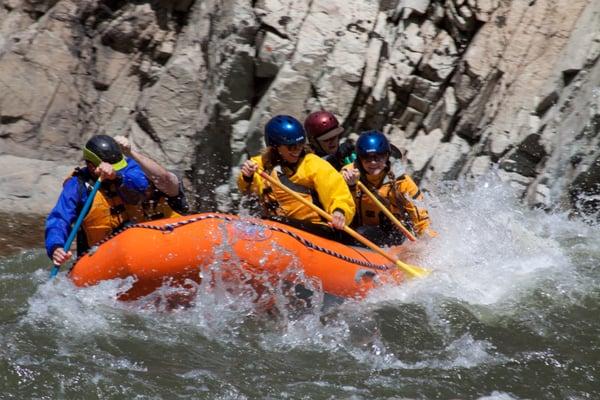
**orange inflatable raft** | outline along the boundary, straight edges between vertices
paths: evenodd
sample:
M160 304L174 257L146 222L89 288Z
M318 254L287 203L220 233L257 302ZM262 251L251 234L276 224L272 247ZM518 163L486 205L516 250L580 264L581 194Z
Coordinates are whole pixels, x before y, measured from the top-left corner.
M244 218L232 215L216 213L200 214L133 225L92 247L90 251L78 259L70 272L70 277L77 286L95 285L104 280L133 277L135 281L132 288L122 297L127 300L135 299L148 294L167 283L184 283L188 279L199 282L207 277L206 270L219 267L228 280L236 279L259 286L266 280L276 280L284 276L290 276L290 271L297 271L313 281L317 281L326 294L344 298L362 298L373 288L380 285L401 283L405 277L401 271L382 256L368 249L345 245L274 221Z

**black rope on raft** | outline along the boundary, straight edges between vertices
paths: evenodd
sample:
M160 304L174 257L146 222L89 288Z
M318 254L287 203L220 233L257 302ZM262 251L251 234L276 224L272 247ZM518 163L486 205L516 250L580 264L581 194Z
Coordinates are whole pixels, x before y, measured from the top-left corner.
M95 248L125 231L134 228L151 229L170 233L175 229L193 223L208 219L221 219L229 222L234 221L240 221L257 226L264 227L273 231L279 232L290 236L305 246L328 255L342 260L351 263L364 267L381 270L387 270L391 267L387 265L375 264L354 258L349 257L318 245L297 234L296 233L280 227L265 225L249 220L242 220L224 215L206 214L201 216L163 225L155 225L143 223L139 223L126 226L114 232L98 242L88 250L79 256L78 259L89 253L93 252Z

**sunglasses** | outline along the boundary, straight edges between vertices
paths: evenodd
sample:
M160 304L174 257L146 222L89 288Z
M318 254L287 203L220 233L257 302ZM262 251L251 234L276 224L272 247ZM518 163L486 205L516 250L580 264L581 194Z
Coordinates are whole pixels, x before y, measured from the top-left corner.
M376 153L372 153L360 157L361 161L370 162L376 162L378 163L387 161L388 155L387 153L382 153L380 154Z

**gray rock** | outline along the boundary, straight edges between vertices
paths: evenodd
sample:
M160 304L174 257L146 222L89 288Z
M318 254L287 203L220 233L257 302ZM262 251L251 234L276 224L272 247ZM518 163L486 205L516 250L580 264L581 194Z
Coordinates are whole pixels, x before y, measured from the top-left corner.
M0 177L0 209L6 212L18 214L47 214L55 204L62 189L62 184L68 177L76 165L66 165L56 162L22 158L9 155L0 155L0 169L2 173Z
M436 180L481 175L498 166L500 176L512 183L530 206L569 207L580 213L595 213L596 203L580 199L595 197L600 143L600 2L589 0L542 2L475 0L433 2L426 0L379 1L347 0L270 0L119 2L110 4L96 0L25 1L7 0L0 11L0 162L18 164L18 169L0 176L0 210L24 209L46 213L68 170L80 157L80 145L94 133L125 134L143 151L185 176L201 210L236 209L236 194L232 175L246 156L262 150L264 122L279 112L299 117L322 107L337 114L350 134L369 129L385 129L394 143L406 150L407 164L424 186ZM58 171L42 176L40 170Z

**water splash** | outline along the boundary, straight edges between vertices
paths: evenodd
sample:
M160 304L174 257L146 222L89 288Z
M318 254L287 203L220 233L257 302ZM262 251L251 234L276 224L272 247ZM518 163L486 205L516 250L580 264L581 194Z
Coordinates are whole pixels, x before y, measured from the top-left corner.
M42 262L30 254L12 259L13 266L0 265L0 277L7 290L16 285L25 290L22 295L16 290L4 296L12 310L5 319L13 321L3 329L6 345L0 351L15 378L25 385L40 381L49 367L65 370L60 377L63 393L76 393L82 383L95 381L105 396L117 382L149 397L169 396L152 382L157 364L169 372L184 394L210 393L211 397L253 397L247 393L285 393L289 397L340 395L377 398L392 392L416 398L446 397L509 400L520 398L564 397L569 390L582 398L593 394L596 372L593 359L597 341L597 308L599 280L600 238L596 228L559 213L549 214L523 207L515 193L492 175L471 183L461 182L434 187L427 204L438 237L407 244L401 259L433 270L428 278L411 280L402 286L377 289L365 301L348 301L335 307L325 307L327 300L318 282L306 278L297 264L291 262L280 281L269 281L265 276L248 276L238 260L219 260L198 272L205 278L201 283L187 282L197 295L184 307L167 307L168 297L181 295L180 288L165 286L146 298L126 304L115 299L132 281L110 281L85 289L75 288L65 276L48 283L47 259ZM244 283L256 278L267 283L260 293L254 286L235 284L219 273L226 268ZM561 380L564 389L543 390L547 375ZM314 294L298 303L292 294L299 284ZM224 255L235 242L236 237L226 236L217 252ZM512 375L534 380L528 393ZM273 246L264 261L287 250ZM235 364L240 377L226 372ZM265 235L260 229L255 232L241 227L248 234ZM288 371L301 378L289 381ZM123 376L140 378L132 382Z
M408 253L410 257L419 254L415 261L433 270L433 274L428 279L414 280L403 286L374 294L372 302L392 298L404 301L430 302L432 297L439 298L447 297L477 305L496 305L513 300L526 293L542 279L553 278L564 282L577 278L577 267L564 247L564 238L580 235L585 237L590 234L588 225L568 220L567 216L559 214L550 215L537 210L528 210L521 204L511 188L491 175L471 184L466 182L447 184L438 188L431 202L430 213L434 228L439 234L437 238L421 240Z

